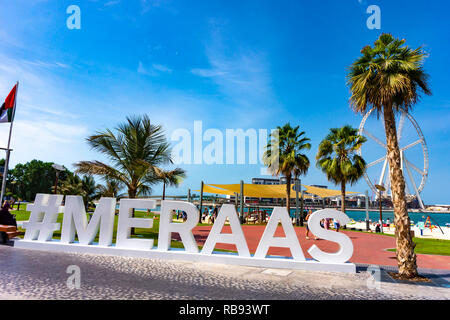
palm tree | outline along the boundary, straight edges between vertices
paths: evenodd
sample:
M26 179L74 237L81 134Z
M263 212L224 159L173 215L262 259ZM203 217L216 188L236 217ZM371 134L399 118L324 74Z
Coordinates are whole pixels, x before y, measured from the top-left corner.
M420 98L419 91L431 96L428 81L428 76L424 71L422 65L426 56L421 47L414 50L405 45L405 40L395 39L391 34L383 34L375 42L373 47L367 46L362 49L362 54L351 66L347 77L351 92L350 102L354 112L365 113L374 107L378 116L383 114L387 146L387 155L391 185L391 191L394 208L395 231L397 246L396 251L400 275L405 278L412 278L417 276L416 256L414 252L414 245L410 232L410 223L405 194L405 182L401 167L400 154L396 131L395 114L401 110L409 111Z
M106 178L105 180L105 184L98 184L96 187L96 196L97 198L106 197L111 197L116 198L120 196L120 190L122 190L123 186L123 184L119 181L112 179Z
M337 185L340 184L341 188L341 194L342 198L341 211L345 213L345 202L346 184L349 183L352 185L358 181L364 174L366 164L363 158L355 153L367 139L358 134L358 130L347 125L340 128L331 128L330 132L320 144L318 152L316 156L317 163L317 167L323 171L327 175L327 179Z
M84 175L81 180L81 182L83 193L83 199L86 206L86 208L88 208L90 203L96 198L96 184L94 178L90 175Z
M97 175L107 179L112 179L120 182L126 187L129 198L135 198L139 195L145 195L150 194L152 190L150 186L158 182L158 178L155 174L155 168L160 165L171 163L170 150L169 145L165 137L161 125L152 125L148 116L127 117L127 121L118 125L116 129L117 133L114 133L109 129L86 138L91 148L98 151L107 157L111 164L104 163L99 161L81 161L75 164L76 172Z
M75 175L69 175L66 180L62 182L60 187L58 191L64 195L81 195L83 191L82 188L82 184L81 179L78 175L74 174Z
M299 179L300 176L306 174L309 168L310 164L309 160L307 156L303 154L298 154L296 157L295 162L295 166L293 170L294 181Z
M306 155L301 153L304 150L309 150L311 146L309 138L304 137L305 132L299 132L299 126L293 127L288 123L282 127L278 126L277 129L277 134L271 134L269 143L267 144L263 159L265 164L269 169L273 175L277 176L281 174L286 177L286 204L288 212L290 212L290 203L291 183L293 174L297 179L300 174L304 174L308 171L309 165L309 160ZM278 150L278 154L273 154L274 150Z
M63 181L59 189L60 192L64 195L79 195L83 197L83 201L85 205L86 209L88 209L89 205L96 197L96 186L95 181L93 177L89 175L83 176L81 179L78 175L74 174L73 175L69 175L67 179Z
M155 174L158 179L163 182L163 191L162 200L166 199L165 198L165 189L166 185L171 186L178 186L182 179L186 178L186 173L184 169L178 168L168 171L161 169L155 167Z

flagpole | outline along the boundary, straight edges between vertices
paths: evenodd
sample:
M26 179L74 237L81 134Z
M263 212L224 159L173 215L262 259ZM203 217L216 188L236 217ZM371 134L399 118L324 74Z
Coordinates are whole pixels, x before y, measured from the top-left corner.
M16 85L16 90L15 95L13 112L10 127L8 140L6 152L6 156L4 169L2 183L1 194L0 198L1 204L2 207L3 205L3 200L5 193L6 186L6 182L8 171L9 162L10 154L10 144L12 132L13 122L14 122L16 107L18 93L19 83L17 80Z

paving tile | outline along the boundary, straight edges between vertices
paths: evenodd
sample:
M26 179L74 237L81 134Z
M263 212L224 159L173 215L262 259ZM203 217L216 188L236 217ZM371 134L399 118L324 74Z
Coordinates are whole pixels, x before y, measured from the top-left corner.
M0 246L0 299L136 299L219 300L225 299L236 300L298 300L321 299L357 299L361 300L392 299L450 299L450 288L413 285L385 281L375 282L371 281L370 276L364 269L368 266L358 266L358 274L343 274L328 272L315 272L300 270L285 270L243 267L213 264L101 255L50 252L21 249L8 246ZM80 289L71 287L67 270L68 266L78 266L80 271ZM445 276L445 272L438 273Z
M292 271L291 270L279 269L266 269L261 272L261 273L271 275L282 276L284 277L292 273Z

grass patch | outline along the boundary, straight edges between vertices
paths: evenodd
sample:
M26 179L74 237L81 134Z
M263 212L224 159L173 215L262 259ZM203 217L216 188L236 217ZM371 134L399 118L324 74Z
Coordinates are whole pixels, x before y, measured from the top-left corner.
M441 255L450 256L450 240L435 239L417 238L413 238L413 242L416 244L415 251L416 254L422 254ZM388 251L395 252L397 249L388 249Z

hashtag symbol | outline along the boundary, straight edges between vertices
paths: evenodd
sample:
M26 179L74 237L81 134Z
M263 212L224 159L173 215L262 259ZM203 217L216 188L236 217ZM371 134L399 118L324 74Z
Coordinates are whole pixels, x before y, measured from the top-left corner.
M31 210L30 218L28 222L24 222L23 227L26 231L24 236L24 240L29 240L48 241L52 239L54 231L60 230L60 223L56 223L58 217L58 213L63 211L61 205L63 199L63 195L36 194L34 205L28 205Z

